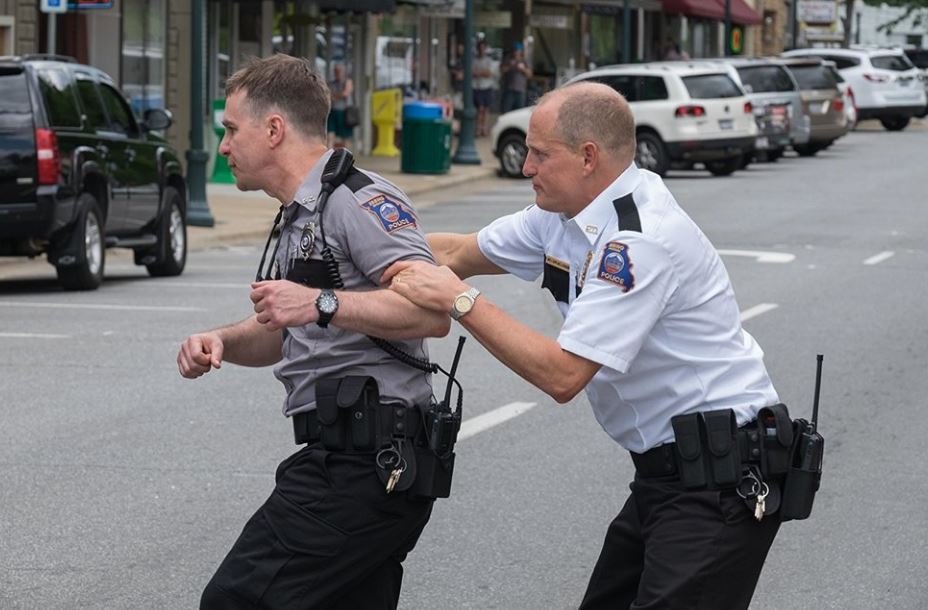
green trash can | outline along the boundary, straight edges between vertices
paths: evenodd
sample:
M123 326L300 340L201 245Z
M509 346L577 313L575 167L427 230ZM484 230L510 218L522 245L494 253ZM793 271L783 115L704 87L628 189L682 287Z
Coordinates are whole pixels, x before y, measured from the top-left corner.
M440 104L425 102L412 102L403 105L401 159L401 170L405 173L440 174L446 173L450 170L451 148L451 121L443 117L443 108Z

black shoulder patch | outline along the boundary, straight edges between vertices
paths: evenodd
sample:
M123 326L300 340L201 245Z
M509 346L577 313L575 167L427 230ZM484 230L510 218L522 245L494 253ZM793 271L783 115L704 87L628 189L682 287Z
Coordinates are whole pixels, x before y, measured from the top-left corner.
M371 178L361 171L354 167L352 167L345 179L343 184L348 187L351 191L355 193L367 186L375 183Z
M619 230L624 230L642 232L641 222L635 202L631 193L613 201L614 206L618 217L618 226Z

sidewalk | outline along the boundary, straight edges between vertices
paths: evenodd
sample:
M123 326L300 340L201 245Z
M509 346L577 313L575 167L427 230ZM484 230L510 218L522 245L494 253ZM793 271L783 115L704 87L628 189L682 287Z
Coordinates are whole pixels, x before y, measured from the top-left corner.
M277 201L268 197L262 192L241 192L232 184L207 184L208 205L216 225L210 228L188 227L188 246L190 250L197 250L234 242L266 237L279 205ZM481 165L462 165L452 164L448 173L436 175L402 173L400 157L357 156L355 161L358 167L378 173L404 190L416 205L416 195L497 175L498 162L492 153L490 137L476 139L476 147L481 160ZM457 147L457 137L452 141L452 155Z

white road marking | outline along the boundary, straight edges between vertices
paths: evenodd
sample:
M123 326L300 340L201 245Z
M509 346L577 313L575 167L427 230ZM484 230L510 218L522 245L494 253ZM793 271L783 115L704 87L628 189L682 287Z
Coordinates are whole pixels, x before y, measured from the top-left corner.
M718 254L725 256L737 256L754 258L761 263L777 263L781 264L791 262L795 259L795 255L789 253L760 251L738 250L723 250L719 249Z
M209 310L204 308L188 307L156 306L145 306L102 304L83 304L65 303L5 301L0 301L0 306L8 307L39 308L70 309L85 309L131 311L154 311L177 312L204 312Z
M741 321L743 322L775 309L779 306L773 303L762 303L747 309L741 312Z
M884 251L879 253L864 260L863 263L865 265L875 265L888 259L895 255L894 251Z
M66 339L70 338L70 335L60 334L38 333L24 333L4 332L0 332L0 338L27 338L50 339Z
M195 288L222 288L251 290L250 282L228 283L187 282L177 281L163 281L159 282L144 282L139 284L140 287L147 287L168 288L172 287Z
M467 420L462 423L458 436L458 440L463 440L507 421L525 413L537 405L537 403L519 402L514 402L497 408L493 410Z

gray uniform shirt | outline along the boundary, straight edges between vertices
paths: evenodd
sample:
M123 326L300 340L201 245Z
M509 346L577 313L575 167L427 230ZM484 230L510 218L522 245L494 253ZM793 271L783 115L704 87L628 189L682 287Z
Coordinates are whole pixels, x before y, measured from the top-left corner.
M333 151L328 151L311 170L284 211L286 220L276 261L282 276L288 279L322 287L308 278L313 274L318 281L322 257L321 220L326 240L337 262L345 291L376 290L383 271L397 260L434 260L414 211L404 193L395 185L374 173L363 172L336 189L329 198L321 218L317 206L323 169ZM275 375L285 386L287 393L283 410L287 416L315 408L315 383L318 378L368 375L377 379L382 403L410 406L427 403L432 391L429 375L397 360L372 343L367 336L331 325L324 329L314 324L284 329L281 361L275 368ZM417 358L428 359L425 340L391 341L396 346Z

